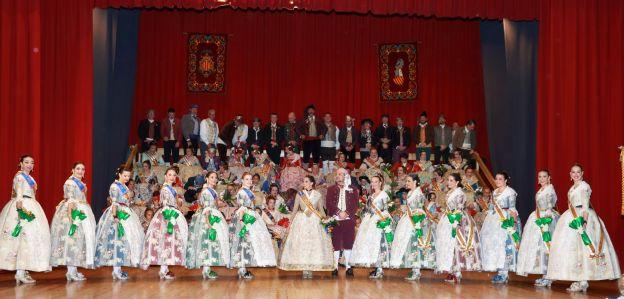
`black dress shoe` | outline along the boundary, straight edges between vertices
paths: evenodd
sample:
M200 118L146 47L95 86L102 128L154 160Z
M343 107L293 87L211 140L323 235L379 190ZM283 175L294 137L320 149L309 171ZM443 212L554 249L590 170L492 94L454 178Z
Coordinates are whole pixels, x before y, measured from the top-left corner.
M353 270L352 268L348 268L346 271L346 276L348 276L353 277L354 275Z
M332 271L332 277L337 277L338 275L338 270L336 269Z

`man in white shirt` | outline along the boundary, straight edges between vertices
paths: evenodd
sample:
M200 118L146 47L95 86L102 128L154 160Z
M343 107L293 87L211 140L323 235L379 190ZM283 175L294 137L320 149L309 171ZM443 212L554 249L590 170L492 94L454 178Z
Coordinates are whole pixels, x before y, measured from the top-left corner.
M330 113L326 113L324 116L324 124L327 129L326 133L321 141L320 155L322 163L323 163L322 168L323 173L326 175L333 172L337 152L340 148L339 136L340 132L339 128L332 123L332 117Z
M205 166L206 152L207 149L212 148L219 149L219 145L225 144L219 137L219 128L218 124L215 120L216 113L214 109L210 109L208 112L208 117L200 122L200 148L202 159L202 164L204 164Z
M232 146L234 147L238 147L245 148L246 146L248 134L248 126L243 122L243 118L242 115L237 115L235 119L234 128L234 135L232 139Z

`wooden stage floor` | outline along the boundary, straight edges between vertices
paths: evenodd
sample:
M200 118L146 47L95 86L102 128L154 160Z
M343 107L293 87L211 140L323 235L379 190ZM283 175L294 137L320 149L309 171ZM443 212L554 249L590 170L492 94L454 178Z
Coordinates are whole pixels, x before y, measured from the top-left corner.
M0 272L0 298L26 298L30 299L45 298L124 298L170 298L174 299L193 298L311 298L319 299L332 298L487 298L495 299L506 298L602 298L617 296L617 283L613 281L591 283L587 294L568 294L565 290L568 284L556 283L549 289L536 288L532 285L531 278L512 276L509 285L495 286L489 282L490 273L465 273L461 285L455 285L444 283L442 275L435 275L430 271L423 271L423 277L420 282L410 282L402 280L407 270L387 270L384 279L377 281L367 279L369 269L356 269L354 278L345 278L343 268L338 278L334 279L329 272L315 273L315 279L302 281L300 272L290 272L280 271L274 268L264 269L251 269L257 278L250 281L238 281L235 270L216 268L220 279L212 281L203 281L199 270L188 270L181 267L170 267L177 277L175 281L158 281L158 267L152 267L147 271L129 269L130 280L126 282L114 282L110 275L110 268L83 271L89 280L82 282L66 283L64 275L65 268L61 268L49 273L32 273L33 278L38 280L35 285L14 286L13 272Z

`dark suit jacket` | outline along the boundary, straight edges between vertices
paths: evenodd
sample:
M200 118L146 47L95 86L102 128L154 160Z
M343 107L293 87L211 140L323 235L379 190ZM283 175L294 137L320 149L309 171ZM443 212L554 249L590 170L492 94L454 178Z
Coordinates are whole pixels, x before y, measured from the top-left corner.
M403 145L407 148L409 148L411 141L410 127L405 127L405 126L404 125L402 134L403 136ZM393 136L391 144L392 148L396 148L400 143L400 136L398 128L395 129L395 133Z
M271 143L270 144L271 138L271 125L270 123L266 125L265 125L263 129L263 135L262 133L263 143L265 147L270 147ZM283 126L282 126L278 124L276 126L276 141L278 145L279 146L280 146L284 143L285 139L284 135Z
M461 128L457 130L453 138L453 148L456 149L461 149L464 141L466 132L465 131L465 127L461 127ZM476 131L472 130L470 136L470 142L473 150L477 147Z
M176 141L183 141L182 136L181 123L179 119L175 117L174 121L174 125L173 129L174 133L174 137L176 138ZM171 124L168 118L162 120L161 126L162 130L161 129L161 134L163 137L169 137L170 135Z
M230 121L225 124L225 125L219 134L219 137L225 142L227 146L231 147L232 145L232 140L235 133L235 123L234 121Z
M452 142L452 129L449 125L445 125L444 129L439 125L438 125L434 127L434 145L436 146L440 146L444 145L448 146L453 143ZM444 140L442 140L442 133L444 130Z
M149 126L149 122L146 118L139 123L138 132L139 137L143 142L147 137L148 139ZM159 121L154 120L155 124L154 131L154 140L158 142L161 138L161 126Z
M395 133L396 128L388 123L388 125L385 129L382 124L376 128L374 132L375 137L378 141L385 137L391 140L392 140Z
M308 137L309 132L308 131L309 129L308 118L306 118L298 123L297 128L297 132L299 136L304 136ZM316 127L317 135L317 136L324 135L326 134L327 130L327 128L323 122L319 117L315 117L315 121L314 122Z
M345 127L341 129L339 133L339 137L338 137L341 148L345 148L347 144L346 140L347 134L347 128ZM352 133L352 144L354 145L358 145L359 143L360 132L359 131L354 125L351 129Z
M429 124L425 127L425 143L433 146L434 136L434 131L433 127ZM420 141L420 125L418 124L414 127L413 134L413 141L417 147Z
M264 145L265 145L264 140L265 142L264 136L263 138L264 131L261 127L258 131L257 137L255 131L253 127L249 127L248 130L248 134L246 142L248 146L250 146L254 144L259 145L261 150Z
M367 140L366 139L363 135L361 131L358 140L359 138L359 143L360 149L366 147ZM371 131L371 146L376 148L378 141L374 133L374 132Z

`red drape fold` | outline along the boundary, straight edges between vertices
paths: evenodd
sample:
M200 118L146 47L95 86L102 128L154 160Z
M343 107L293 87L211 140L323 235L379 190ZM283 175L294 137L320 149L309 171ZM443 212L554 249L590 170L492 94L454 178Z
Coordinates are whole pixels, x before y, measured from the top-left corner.
M381 15L405 15L432 16L448 18L466 18L499 19L506 18L516 20L535 20L539 16L540 0L401 0L221 0L95 0L96 7L105 8L111 7L116 8L163 8L202 9L212 9L227 6L244 9L281 10L298 10L332 12L344 12L365 14L370 13Z
M35 170L33 174L39 185L38 198L47 214L51 217L55 207L62 198L62 185L69 176L73 162L79 160L85 163L89 172L92 158L92 56L91 19L92 5L89 1L75 0L61 2L46 0L31 0L19 1L1 0L0 5L0 111L4 111L0 123L0 134L5 142L0 142L0 155L4 160L3 167L0 172L0 203L4 204L9 200L12 177L17 170L18 160L21 155L28 153L35 157Z
M620 231L624 224L624 219L620 216L621 188L621 177L618 146L624 141L624 84L624 24L621 19L624 12L624 1L551 0L545 3L540 23L538 93L537 168L549 168L559 196L559 211L567 209L567 191L570 186L569 171L573 163L578 162L584 166L586 179L593 189L591 202L598 214L604 221L620 257L624 256L624 235Z
M416 18L384 17L296 12L265 12L226 9L215 11L143 11L140 17L136 88L132 123L136 125L150 107L156 109L159 118L163 118L169 105L177 109L179 115L184 114L191 103L200 104L200 115L204 117L208 108L216 108L217 118L222 124L240 112L249 124L254 115L266 122L271 111L277 113L283 123L289 111L295 111L300 118L304 107L311 103L316 104L319 115L331 111L337 124L342 125L346 114L354 115L358 121L368 116L377 123L382 113L389 113L394 124L394 117L402 116L408 126L414 126L421 111L427 110L432 123L436 123L439 113L446 114L448 123L456 121L462 124L470 118L476 119L479 141L478 150L488 156L479 31L479 23L475 21L447 20ZM186 40L189 32L229 33L226 76L226 92L222 94L186 92ZM377 45L384 42L419 42L418 65L418 97L415 101L391 103L380 102ZM137 137L135 132L130 139L136 143Z

